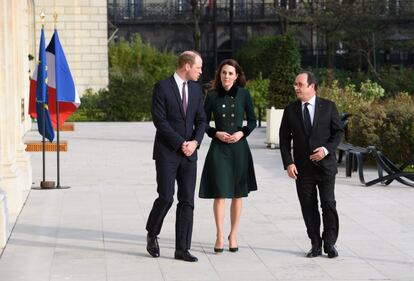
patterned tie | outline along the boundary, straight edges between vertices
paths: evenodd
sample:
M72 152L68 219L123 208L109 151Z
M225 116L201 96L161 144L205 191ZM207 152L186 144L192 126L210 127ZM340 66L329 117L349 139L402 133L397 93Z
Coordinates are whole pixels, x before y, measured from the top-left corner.
M186 86L187 82L183 82L182 93L182 105L184 113L184 115L186 114L187 104L186 88Z
M309 103L305 103L304 109L303 111L303 115L305 130L307 135L309 136L311 134L312 128L311 120L310 115L308 108Z

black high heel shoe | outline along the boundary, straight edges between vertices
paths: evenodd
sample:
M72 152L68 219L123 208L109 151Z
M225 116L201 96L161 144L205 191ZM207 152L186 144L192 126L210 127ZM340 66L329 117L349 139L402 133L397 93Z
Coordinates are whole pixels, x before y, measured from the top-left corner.
M217 253L222 253L224 251L224 247L220 248L214 247L214 252ZM216 242L217 244L217 241Z
M236 252L240 249L237 247L230 247L229 245L229 251L232 252ZM228 236L228 239L230 243L230 236Z
M214 248L214 252L217 253L222 253L224 250L224 248Z

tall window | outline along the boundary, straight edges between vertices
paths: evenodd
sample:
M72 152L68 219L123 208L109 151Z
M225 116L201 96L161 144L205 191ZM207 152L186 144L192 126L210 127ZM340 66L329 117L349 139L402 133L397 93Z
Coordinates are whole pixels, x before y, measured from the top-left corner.
M179 13L184 13L191 10L191 5L190 0L176 0L176 5L178 14Z

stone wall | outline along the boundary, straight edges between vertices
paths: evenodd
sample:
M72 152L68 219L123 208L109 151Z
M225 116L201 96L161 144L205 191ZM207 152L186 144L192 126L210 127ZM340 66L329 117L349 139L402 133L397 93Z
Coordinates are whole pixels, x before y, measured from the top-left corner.
M45 22L45 34L47 43L51 39L54 28L54 20L53 16L54 12L58 12L58 20L57 27L62 45L66 55L71 72L73 76L78 93L82 96L85 89L90 88L96 90L107 87L108 81L108 58L107 35L107 0L43 0L35 0L36 42L36 49L37 51L40 35L41 23L39 14L43 11L46 15Z

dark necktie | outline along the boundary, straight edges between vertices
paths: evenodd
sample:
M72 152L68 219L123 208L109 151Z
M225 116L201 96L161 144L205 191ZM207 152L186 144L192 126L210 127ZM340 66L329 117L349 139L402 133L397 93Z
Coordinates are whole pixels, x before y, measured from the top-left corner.
M184 113L184 115L186 114L187 104L186 88L186 86L187 82L183 82L182 93L182 105Z
M312 127L310 115L308 108L309 103L305 103L304 109L303 111L303 115L305 130L307 135L310 135L312 130Z

